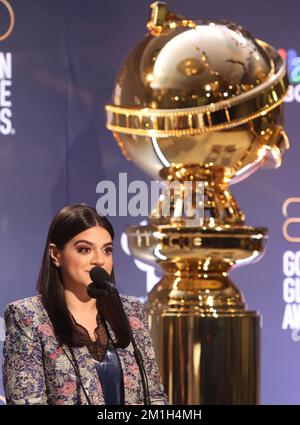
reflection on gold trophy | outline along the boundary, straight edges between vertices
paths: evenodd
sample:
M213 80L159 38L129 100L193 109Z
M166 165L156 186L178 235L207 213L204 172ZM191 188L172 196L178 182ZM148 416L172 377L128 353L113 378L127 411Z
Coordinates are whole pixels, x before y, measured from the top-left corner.
M148 226L129 226L127 233L132 254L143 260L157 262L164 271L164 276L149 294L147 306L153 339L165 386L171 404L254 404L259 402L259 356L260 318L256 311L247 311L242 294L230 279L228 273L232 267L254 261L262 255L267 237L267 229L246 226L244 215L231 194L229 185L241 181L262 166L279 167L283 153L288 147L288 139L282 127L282 106L288 87L285 64L278 52L265 42L255 39L241 27L229 22L194 21L170 12L165 3L158 2L151 4L152 14L147 26L149 32L131 52L121 67L114 90L112 104L107 106L107 126L113 133L124 155L152 176L169 182L204 181L204 219L192 223L183 216L176 214L180 197L171 199L171 216L158 218L153 212ZM160 209L161 199L155 211Z

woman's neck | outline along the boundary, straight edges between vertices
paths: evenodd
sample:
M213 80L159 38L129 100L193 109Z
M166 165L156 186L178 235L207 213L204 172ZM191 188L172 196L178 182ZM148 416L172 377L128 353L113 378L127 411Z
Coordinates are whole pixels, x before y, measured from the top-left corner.
M97 309L96 300L89 297L85 289L82 293L76 292L65 288L64 292L67 306L71 314L75 315L79 314L88 315L97 313Z

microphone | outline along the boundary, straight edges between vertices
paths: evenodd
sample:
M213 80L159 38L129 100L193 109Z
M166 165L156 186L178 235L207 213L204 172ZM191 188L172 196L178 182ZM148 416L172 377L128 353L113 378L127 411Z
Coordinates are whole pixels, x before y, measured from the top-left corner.
M90 275L92 282L87 288L88 295L92 298L99 298L99 297L114 293L116 290L115 286L111 279L110 275L106 271L106 270L101 267L93 267L90 272Z

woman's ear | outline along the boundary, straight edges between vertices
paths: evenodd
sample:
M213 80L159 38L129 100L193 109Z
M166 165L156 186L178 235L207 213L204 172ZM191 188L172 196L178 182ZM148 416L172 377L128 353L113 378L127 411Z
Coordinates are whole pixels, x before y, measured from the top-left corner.
M55 267L59 267L61 266L60 261L60 253L58 249L54 243L50 243L49 248L49 257L51 258L52 262Z

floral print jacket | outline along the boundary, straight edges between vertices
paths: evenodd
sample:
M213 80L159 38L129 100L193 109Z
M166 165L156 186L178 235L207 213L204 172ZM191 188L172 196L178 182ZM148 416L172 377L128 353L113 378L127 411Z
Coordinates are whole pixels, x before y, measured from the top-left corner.
M6 333L3 355L3 380L7 404L66 404L71 405L88 403L71 362L72 358L70 351L67 346L59 344L54 334L52 324L39 295L14 302L7 306L5 313ZM167 404L167 400L162 384L149 331L147 318L143 306L137 298L124 295L120 296L132 330L134 338L142 356L148 381L151 404ZM125 405L143 404L143 390L139 370L134 355L132 343L126 349L116 348L122 366L124 381ZM101 387L91 354L86 347L76 347L73 351L78 364L82 383L93 405L105 404ZM113 342L115 338L113 331L107 324Z

